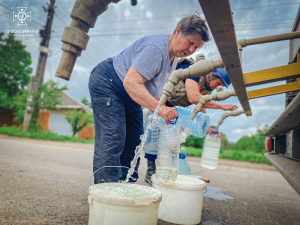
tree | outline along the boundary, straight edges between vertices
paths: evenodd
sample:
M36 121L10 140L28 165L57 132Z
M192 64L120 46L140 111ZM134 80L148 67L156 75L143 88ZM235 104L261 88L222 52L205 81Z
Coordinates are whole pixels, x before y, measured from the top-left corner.
M221 132L220 132L222 136L221 142L221 146L224 147L229 147L230 146L229 142L225 133Z
M197 148L203 148L204 138L203 136L203 138L199 138L195 136L191 135L189 135L186 139L185 143L183 144L187 146L191 146Z
M13 97L17 96L21 94L23 89L29 84L30 80L30 74L32 73L32 69L30 66L32 62L30 53L25 50L26 46L22 44L21 40L17 40L12 36L10 35L6 38L4 38L4 34L2 31L0 34L0 107L8 109L14 109Z
M77 133L84 128L90 123L93 123L93 115L91 114L85 113L81 110L74 110L66 115L66 118L70 124L72 128L73 134L72 136L75 136L76 134Z
M84 96L81 100L82 103L90 108L92 108L92 105L90 101L85 97Z
M234 146L235 149L242 150L247 150L257 152L259 153L264 152L265 144L265 136L264 134L267 129L268 129L268 125L264 125L261 129L259 124L255 133L256 134L254 134L250 136L244 136L240 138Z
M55 109L57 105L61 104L60 99L63 91L68 89L67 88L66 86L60 87L58 82L49 81L45 83L41 85L40 85L37 93L33 93L32 92L34 101L30 103L29 107L30 106L33 107L33 105L37 104L41 108L50 108ZM13 100L14 106L14 113L15 117L14 120L20 122L18 123L22 123L24 118L25 108L27 104L27 99L29 94L27 89L23 90L22 90L21 94L17 96L15 96ZM36 119L31 121L31 123L29 129L34 129L35 130L37 126L37 120L40 114L39 110L36 115L35 117Z

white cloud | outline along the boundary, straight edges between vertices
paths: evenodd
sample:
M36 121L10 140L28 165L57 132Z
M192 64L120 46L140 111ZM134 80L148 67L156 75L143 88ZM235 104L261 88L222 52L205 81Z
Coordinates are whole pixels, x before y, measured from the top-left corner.
M147 18L152 18L152 13L149 11L147 11L145 15L146 15Z
M76 64L75 65L75 66L73 70L74 73L86 74L85 75L89 72L90 72L91 69L84 66L78 64L78 63Z

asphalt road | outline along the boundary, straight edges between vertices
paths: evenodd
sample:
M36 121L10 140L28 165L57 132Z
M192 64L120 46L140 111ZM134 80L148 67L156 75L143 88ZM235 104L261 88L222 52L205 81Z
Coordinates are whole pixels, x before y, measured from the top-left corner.
M87 224L89 206L87 202L88 188L93 184L92 171L93 145L77 143L66 143L16 138L0 135L0 224ZM276 170L273 166L227 160L220 160L217 170L208 170L200 167L198 158L188 158L193 174L198 175L211 180L204 195L201 225L238 224L276 224L285 225L300 224L300 197L296 192ZM139 172L141 176L139 184L147 185L143 180L146 168L146 160L142 158ZM160 220L157 224L162 225L171 224Z

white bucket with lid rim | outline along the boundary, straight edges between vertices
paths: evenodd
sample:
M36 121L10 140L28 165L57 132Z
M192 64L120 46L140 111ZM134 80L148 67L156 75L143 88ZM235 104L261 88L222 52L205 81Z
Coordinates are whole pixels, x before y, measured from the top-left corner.
M89 189L88 201L90 206L89 209L89 225L112 225L116 224L129 225L137 224L150 225L157 225L159 204L161 202L162 196L161 192L153 188L148 187L136 184L124 183L102 183L100 184L92 185Z
M203 193L206 186L205 182L199 179L192 176L184 175L178 175L175 184L165 184L159 183L156 179L154 174L151 178L154 187L162 192L163 198L159 208L158 218L164 221L177 224L188 224L186 225L199 224L201 221L202 210L203 200Z

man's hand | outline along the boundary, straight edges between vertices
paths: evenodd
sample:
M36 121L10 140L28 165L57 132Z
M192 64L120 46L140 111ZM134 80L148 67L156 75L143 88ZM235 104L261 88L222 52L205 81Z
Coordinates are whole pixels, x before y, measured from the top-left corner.
M225 110L230 110L231 111L234 107L238 108L238 106L231 104L227 104L223 105L222 109Z
M162 106L161 111L160 109L159 115L165 119L166 124L169 124L170 121L177 118L178 116L177 111L172 107Z

